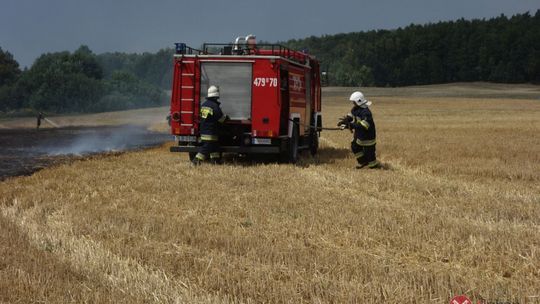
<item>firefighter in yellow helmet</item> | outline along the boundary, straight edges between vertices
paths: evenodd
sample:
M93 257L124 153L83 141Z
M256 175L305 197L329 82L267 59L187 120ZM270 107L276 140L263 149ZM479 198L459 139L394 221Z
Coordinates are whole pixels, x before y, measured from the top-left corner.
M206 100L201 104L200 113L200 135L202 143L193 161L194 164L197 165L206 160L210 160L214 163L220 163L222 154L219 150L218 133L220 126L228 119L228 115L224 115L220 107L220 103L218 100L220 96L219 87L213 85L208 88Z
M353 107L350 113L345 116L338 122L338 126L343 129L348 128L354 131L354 137L351 143L351 149L357 159L358 165L355 167L359 169L367 166L369 168L379 168L380 164L376 158L376 129L372 114L369 108L372 102L367 100L362 92L356 91L350 96L349 100L353 103Z

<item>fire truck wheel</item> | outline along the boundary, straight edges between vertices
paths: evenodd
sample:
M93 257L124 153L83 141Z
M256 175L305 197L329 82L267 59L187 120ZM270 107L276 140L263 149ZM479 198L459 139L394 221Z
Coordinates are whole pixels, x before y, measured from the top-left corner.
M288 142L288 146L286 151L284 151L283 160L286 162L295 164L298 160L299 152L298 154L299 138L299 129L297 124L294 124L293 127L292 131L292 135Z
M317 154L318 149L319 145L319 137L317 131L313 130L311 130L310 133L309 146L311 155L313 156Z

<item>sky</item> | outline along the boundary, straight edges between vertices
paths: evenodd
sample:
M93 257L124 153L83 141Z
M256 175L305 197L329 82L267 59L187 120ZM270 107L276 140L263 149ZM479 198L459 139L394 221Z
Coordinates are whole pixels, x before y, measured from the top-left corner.
M88 45L94 53L113 52L153 52L166 47L173 47L174 42L184 42L191 46L198 47L204 42L227 43L233 41L235 37L255 34L257 39L271 42L311 36L362 31L377 29L393 29L414 23L419 24L460 19L489 18L504 14L508 16L529 11L533 15L540 7L540 0L344 0L316 0L306 1L284 0L193 0L187 1L171 0L0 0L0 47L12 53L21 66L30 66L39 55L46 52L73 51L83 44Z

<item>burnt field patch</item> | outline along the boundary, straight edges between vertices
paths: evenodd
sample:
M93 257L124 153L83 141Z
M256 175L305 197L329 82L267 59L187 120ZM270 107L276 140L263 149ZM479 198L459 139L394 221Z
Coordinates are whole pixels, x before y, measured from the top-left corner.
M99 153L112 153L149 147L158 145L170 139L167 134L150 131L145 127L132 125L123 125L121 126L81 127L72 127L41 129L0 129L0 181L12 176L27 175L48 166L82 158Z

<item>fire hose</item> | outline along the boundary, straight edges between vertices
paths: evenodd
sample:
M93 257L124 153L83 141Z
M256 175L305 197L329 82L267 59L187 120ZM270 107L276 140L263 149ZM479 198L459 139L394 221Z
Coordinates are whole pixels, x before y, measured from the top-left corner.
M319 130L336 131L341 131L345 129L338 127L331 128L327 127L318 127L309 125L309 126L306 125L292 119L290 119L288 120L299 126L305 127L309 127L311 129Z

